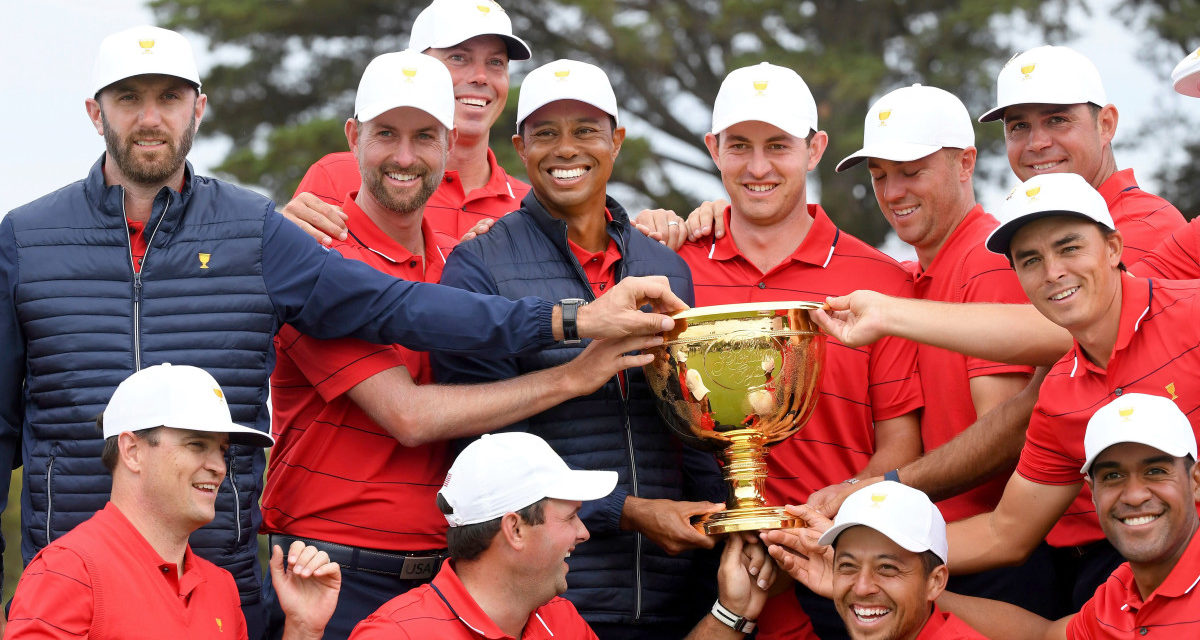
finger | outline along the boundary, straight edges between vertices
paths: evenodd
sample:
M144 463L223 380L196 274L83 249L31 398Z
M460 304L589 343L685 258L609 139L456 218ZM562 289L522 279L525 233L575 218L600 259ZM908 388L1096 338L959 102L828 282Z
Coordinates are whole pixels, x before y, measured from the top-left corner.
M329 558L326 552L318 550L309 556L300 566L296 572L303 577L309 577L313 575L315 571L329 562ZM309 549L315 549L315 547L309 547Z
M617 364L620 369L624 370L634 368L639 368L647 365L654 361L654 354L638 354L636 355L624 355L619 358Z
M828 296L825 302L831 309L837 311L850 310L851 295L845 295L843 296Z
M296 560L291 565L291 570L299 575L306 577L311 574L311 570L307 567L312 560L320 551L315 547L306 545L302 547L297 555Z
M765 548L763 548L763 562L757 575L757 585L760 589L769 590L776 578L777 566L771 559Z
M340 565L335 562L326 562L314 571L313 575L319 577L326 577L335 575L340 576Z
M287 566L289 567L295 565L298 561L301 554L306 546L303 542L296 540L289 546L287 556Z
M464 234L462 238L460 239L460 243L465 242L472 239L476 237L476 233L472 231L468 231L468 232Z
M273 580L278 582L284 580L283 553L280 545L273 545L269 563L269 567Z
M729 205L728 201L722 200L717 200L712 203L713 211L713 218L714 236L719 239L725 235L725 228L724 211Z

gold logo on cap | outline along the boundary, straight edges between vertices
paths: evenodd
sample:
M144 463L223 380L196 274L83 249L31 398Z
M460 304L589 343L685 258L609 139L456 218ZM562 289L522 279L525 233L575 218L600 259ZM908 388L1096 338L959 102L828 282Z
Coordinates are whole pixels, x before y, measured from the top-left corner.
M212 254L206 253L198 253L198 258L201 265L200 269L209 269L208 263L209 263Z
M882 111L878 113L879 126L886 126L886 122L891 115L893 111L890 110L886 111Z
M139 46L143 49L143 54L150 54L154 52L152 50L155 45L155 40L151 39L143 39L138 41Z
M881 508L882 504L886 499L888 497L887 494L879 493L874 493L871 495L872 505L873 508Z
M753 86L756 92L755 95L760 96L764 95L764 93L768 86L768 81L764 80L757 80L753 82Z
M1040 192L1041 188L1040 186L1029 189L1024 193L1029 199L1031 201L1035 200Z
M555 71L554 76L560 80L566 80L570 73L570 69L562 69L564 70Z
M1032 73L1036 67L1036 63L1022 66L1020 70L1023 75L1023 79L1030 79Z
M214 386L213 391L214 393L218 399L224 400L223 392L218 388Z
M412 83L413 79L417 73L417 68L409 67L402 68L402 72L405 77L405 82Z
M1127 422L1131 420L1131 416L1133 415L1134 411L1134 407L1128 407L1126 408L1121 408L1118 410L1120 415L1123 420Z
M1165 386L1165 390L1170 394L1172 400L1178 400L1179 397L1176 393L1176 386L1173 381Z

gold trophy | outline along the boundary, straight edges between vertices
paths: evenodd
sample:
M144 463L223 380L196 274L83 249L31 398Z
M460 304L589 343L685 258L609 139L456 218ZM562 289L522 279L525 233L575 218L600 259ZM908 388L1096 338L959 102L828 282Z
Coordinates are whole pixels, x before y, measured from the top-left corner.
M693 308L675 315L676 327L664 335L664 344L651 350L656 359L643 368L665 422L686 445L722 454L725 476L731 491L726 510L705 516L701 521L706 535L801 526L800 521L780 507L767 505L763 495L767 472L767 448L792 436L810 420L816 404L824 358L825 336L810 319L807 312L823 305L813 302L769 302Z

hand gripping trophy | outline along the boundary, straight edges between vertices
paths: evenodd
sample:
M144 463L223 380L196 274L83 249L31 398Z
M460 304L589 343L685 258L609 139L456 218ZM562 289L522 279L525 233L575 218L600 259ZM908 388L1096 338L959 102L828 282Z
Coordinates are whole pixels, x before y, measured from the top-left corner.
M694 308L676 315L676 327L664 335L664 343L652 350L656 359L644 368L664 420L686 445L722 454L725 478L730 485L729 509L709 515L701 521L707 534L801 526L798 520L780 507L767 505L762 493L767 475L766 448L795 434L813 415L822 371L826 337L809 318L808 311L822 307L816 302L770 302Z

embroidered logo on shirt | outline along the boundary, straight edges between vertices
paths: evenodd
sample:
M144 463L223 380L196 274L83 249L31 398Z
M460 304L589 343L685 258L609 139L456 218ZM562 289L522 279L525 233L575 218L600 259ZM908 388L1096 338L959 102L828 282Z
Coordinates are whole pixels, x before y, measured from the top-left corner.
M216 623L218 628L219 633L223 633L223 624L221 619L219 618L215 618Z
M208 263L209 263L212 254L206 253L198 253L198 258L201 264L201 269L209 269Z
M1165 386L1165 390L1170 394L1172 400L1177 400L1180 398L1176 393L1176 386L1173 381Z

